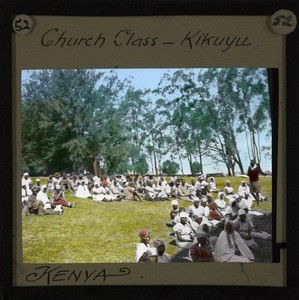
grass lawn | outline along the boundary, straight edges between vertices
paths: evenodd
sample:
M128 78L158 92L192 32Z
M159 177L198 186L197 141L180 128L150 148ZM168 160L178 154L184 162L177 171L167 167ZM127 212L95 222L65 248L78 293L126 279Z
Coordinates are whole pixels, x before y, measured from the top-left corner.
M173 256L179 249L175 246L168 243L172 241L172 229L165 224L169 222L169 214L171 209L170 201L153 202L145 201L141 202L127 201L107 203L103 202L94 202L90 199L80 199L74 197L67 191L66 196L69 202L76 202L76 208L65 208L62 216L54 215L38 216L34 215L22 217L23 263L117 263L134 262L135 246L139 241L138 230L144 228L151 229L151 246L155 238L163 238L166 243L166 252ZM262 193L268 196L269 201L263 203L256 209L271 211L272 205L272 177L261 177ZM236 192L242 178L230 177L231 185ZM216 178L218 188L223 189L226 178ZM181 202L179 206L189 207L191 203ZM186 178L187 183L193 178Z

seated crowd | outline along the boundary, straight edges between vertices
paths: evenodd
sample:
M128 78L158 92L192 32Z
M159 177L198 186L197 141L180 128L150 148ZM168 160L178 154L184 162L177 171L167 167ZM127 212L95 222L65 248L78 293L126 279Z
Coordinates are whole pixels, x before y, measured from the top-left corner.
M265 232L255 231L252 216L262 214L251 209L255 197L251 193L248 183L242 180L236 193L228 180L225 183L225 187L221 190L217 189L217 184L214 177L206 179L204 175L200 175L196 181L192 179L190 184L186 183L184 179L180 179L175 176L168 180L164 177L136 175L131 176L117 175L112 177L104 176L97 177L89 174L78 174L66 175L57 172L49 176L46 184L41 184L41 180L37 178L34 185L28 173L24 173L22 179L22 195L23 211L25 215L35 214L40 215L61 215L65 207L71 208L75 207L75 202L68 202L65 195L67 189L76 197L84 199L92 199L96 202L106 202L127 200L138 201L162 201L171 200L170 222L169 226L173 227L174 243L180 249L188 251L186 260L194 262L254 262L254 256L252 250L256 251L258 247L257 239L271 239L271 235ZM166 252L166 244L161 238L154 241L154 247L150 247L150 232L146 228L139 232L140 242L136 246L135 262L171 262L172 258ZM186 210L183 206L179 207L182 201L190 202L190 206ZM259 195L261 201L268 198ZM217 195L216 200L212 195Z
M224 190L219 192L213 177L213 193L218 192L218 197L214 201L209 183L211 180L206 181L202 174L195 183L194 179L189 186L181 182L175 181L174 185L178 190L186 185L189 190L189 195L182 195L171 201L172 210L170 212L170 224L173 229L174 241L175 245L183 251L185 250L187 254L184 259L194 262L254 262L255 258L252 250L258 250L258 246L257 239L272 239L271 235L263 231L256 231L253 224L253 215L259 216L264 214L250 209L255 198L251 195L249 187L246 181L242 180L238 189L238 193L234 193L229 181L226 181ZM136 243L136 251L135 262L170 262L175 260L165 253L165 244L163 240L159 239L154 241L154 247L150 248L150 233L148 229L144 229L139 231L140 243ZM192 205L189 206L187 210L183 207L179 207L179 203L183 200L192 201ZM157 248L162 243L163 247ZM260 195L261 199L267 199ZM167 259L162 259L162 257L167 257Z

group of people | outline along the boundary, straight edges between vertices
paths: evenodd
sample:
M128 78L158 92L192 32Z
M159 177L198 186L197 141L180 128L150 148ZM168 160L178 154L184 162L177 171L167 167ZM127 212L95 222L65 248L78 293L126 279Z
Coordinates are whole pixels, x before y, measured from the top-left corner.
M55 184L51 189L48 184L46 185L42 185L40 180L41 179L37 178L35 184L29 176L29 172L25 172L22 177L22 198L23 214L27 216L30 215L62 215L64 206L65 207L71 208L75 207L75 202L67 202L64 192L64 189L59 180L54 180ZM53 195L49 198L49 193Z
M253 186L249 175L250 183L243 180L235 193L228 179L225 183L225 187L220 192L214 178L210 178L207 180L202 174L197 181L192 181L189 187L189 198L179 197L171 201L170 224L173 228L174 240L175 244L179 249L188 251L188 255L184 258L193 262L254 262L255 258L252 251L259 251L257 239L272 239L272 235L264 231L256 231L254 227L253 220L254 215L259 216L264 214L250 209L254 200L258 203L268 199L261 195L261 190L258 180ZM155 248L149 247L149 241L150 237L149 230L141 230L139 233L140 241L137 245L136 251L135 262L170 262L173 260L167 254L168 260L159 258L165 254L165 244L163 240L163 248L159 253L154 241ZM194 203L186 210L184 206L178 207L181 200L191 201ZM181 182L175 181L175 186L181 187L186 185ZM214 200L212 194L218 192L218 197ZM260 167L257 166L256 172L261 173ZM250 170L252 170L253 162L251 162Z

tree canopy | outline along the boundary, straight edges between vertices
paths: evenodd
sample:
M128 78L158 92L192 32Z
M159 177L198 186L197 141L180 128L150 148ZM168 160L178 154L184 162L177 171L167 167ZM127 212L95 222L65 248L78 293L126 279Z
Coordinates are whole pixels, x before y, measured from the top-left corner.
M34 174L45 174L58 170L67 172L89 170L95 174L102 173L108 174L123 173L165 173L172 167L172 171L184 173L183 160L188 160L191 173L204 172L205 159L211 160L216 164L224 164L229 175L233 175L237 167L243 174L244 168L240 152L240 136L245 139L248 156L254 158L259 162L263 159L262 153L269 155L269 148L260 144L261 134L271 136L271 121L269 94L266 69L178 69L172 72L165 72L156 87L149 89L136 89L129 78L120 80L115 70L93 70L71 69L69 70L41 70L30 72L30 76L22 84L22 168Z

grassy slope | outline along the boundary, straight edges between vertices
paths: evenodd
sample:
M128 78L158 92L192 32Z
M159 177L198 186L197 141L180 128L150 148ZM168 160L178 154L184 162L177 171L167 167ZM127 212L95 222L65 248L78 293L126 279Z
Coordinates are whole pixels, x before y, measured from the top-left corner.
M171 209L170 201L156 202L142 202L126 201L111 203L95 203L89 199L79 199L66 192L67 201L75 201L77 204L75 208L65 208L63 216L22 216L23 259L25 263L104 263L133 262L135 251L135 245L138 241L138 229L147 228L151 230L151 246L154 238L163 238L166 243L168 253L173 256L177 251L177 247L170 244L172 228L167 227L166 224L169 220L169 213ZM265 210L271 210L272 197L271 186L271 177L262 177L261 181L263 193L269 197L269 201L262 204L258 209ZM236 190L241 180L240 178L229 178L232 186ZM216 178L219 189L223 188L226 178ZM181 206L188 207L191 203L181 202ZM187 183L192 178L186 178Z

